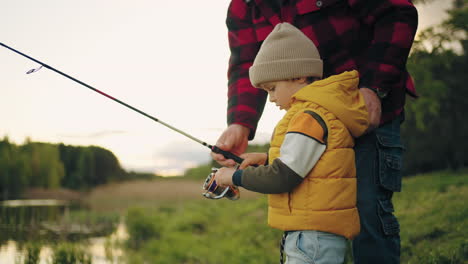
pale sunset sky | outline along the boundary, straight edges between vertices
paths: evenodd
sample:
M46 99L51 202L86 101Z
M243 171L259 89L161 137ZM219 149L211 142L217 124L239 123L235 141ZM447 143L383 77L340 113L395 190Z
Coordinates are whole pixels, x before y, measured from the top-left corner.
M197 1L121 0L82 0L78 1L60 0L0 0L0 42L10 46L38 60L70 75L210 144L214 144L226 125L227 68L229 53L225 20L229 0ZM108 149L116 155L125 169L169 175L181 173L184 169L208 162L210 158L207 148L82 86L46 68L26 76L27 71L39 65L0 46L0 138L8 136L10 140L18 144L23 144L26 138L36 141L88 146L95 145ZM450 7L450 1L436 0L430 4L418 5L420 29L439 22L446 17L443 11ZM283 113L268 103L259 126L255 143L266 143L270 137L272 129Z

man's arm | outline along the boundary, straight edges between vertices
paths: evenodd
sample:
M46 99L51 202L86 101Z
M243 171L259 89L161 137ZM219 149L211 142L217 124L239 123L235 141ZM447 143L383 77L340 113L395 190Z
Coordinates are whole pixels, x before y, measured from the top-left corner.
M257 37L253 26L251 9L247 3L243 0L232 0L229 7L226 22L228 30L229 44L231 53L229 62L228 75L228 102L227 119L228 125L237 124L247 127L250 131L248 139L253 139L255 134L258 121L260 118L265 105L267 94L263 90L255 88L251 85L248 71L260 47L261 43L257 41Z
M391 91L397 87L403 91L407 82L401 80L407 76L406 67L406 63L416 32L418 21L417 11L413 4L408 0L348 0L350 5L360 17L361 21L371 29L370 36L370 43L369 47L365 49L364 62L360 70L360 84L361 92L364 97L369 114L370 125L368 131L378 127L380 122L382 113L382 101ZM404 91L399 92L404 94Z
M217 141L216 146L226 151L229 151L237 155L243 154L247 148L248 140L254 138L258 122L263 111L267 95L263 90L255 88L251 85L248 73L249 68L252 64L260 46L257 40L254 28L252 24L252 19L250 9L244 0L232 0L229 6L226 22L228 30L229 44L231 52L228 71L228 99L227 120L228 126ZM236 163L232 160L225 159L222 155L211 152L211 157L223 166L234 166Z
M351 7L360 18L363 23L371 30L370 44L365 50L364 58L365 62L360 70L360 87L368 88L374 91L380 99L384 99L392 89L401 82L401 79L406 72L406 62L416 33L418 22L417 10L409 0L348 0Z

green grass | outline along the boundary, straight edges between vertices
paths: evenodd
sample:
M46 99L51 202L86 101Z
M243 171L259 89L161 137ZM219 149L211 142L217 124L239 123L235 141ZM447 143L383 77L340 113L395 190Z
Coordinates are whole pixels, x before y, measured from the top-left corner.
M278 251L277 244L281 235L280 231L269 228L266 224L266 203L264 198L249 200L241 200L234 202L227 200L220 200L216 201L206 200L189 202L175 206L168 205L149 212L143 208L133 208L129 210L126 219L127 226L130 238L127 242L128 247L132 249L127 252L130 263L141 263L143 259L151 263L268 263L277 262Z
M412 177L404 180L404 188L402 192L395 195L394 201L401 228L402 263L435 263L439 264L452 263L468 263L468 172L459 172L461 173L440 172Z
M167 203L155 209L140 207L132 208L127 211L126 222L130 237L126 243L128 263L277 263L279 255L278 243L282 233L266 226L266 197L255 199L241 199L235 202L227 200L193 200L182 203ZM403 193L395 194L394 201L396 212L401 224L402 254L402 263L435 263L439 264L452 263L468 263L468 207L465 203L468 199L468 172L455 173L439 172L404 179Z

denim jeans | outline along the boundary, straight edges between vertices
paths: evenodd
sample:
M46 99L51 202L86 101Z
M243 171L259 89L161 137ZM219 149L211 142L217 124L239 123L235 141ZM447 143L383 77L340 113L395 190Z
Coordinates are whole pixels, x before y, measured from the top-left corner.
M330 233L310 230L306 230L302 231L294 231L288 232L286 238L284 246L284 252L286 256L286 264L304 264L308 263L315 264L342 264L343 262L347 247L347 241L344 237Z
M401 117L392 122L381 126L371 133L365 135L356 140L355 148L357 176L357 206L360 216L361 232L353 241L353 255L355 264L387 264L400 263L400 248L399 223L393 214L394 210L392 202L393 193L401 191L402 165L402 154L404 149L400 139L400 129Z

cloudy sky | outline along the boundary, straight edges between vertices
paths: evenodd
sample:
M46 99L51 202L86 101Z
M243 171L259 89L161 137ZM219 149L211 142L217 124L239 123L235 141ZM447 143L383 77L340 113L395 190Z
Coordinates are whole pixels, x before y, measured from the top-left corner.
M228 50L225 16L229 0L197 1L123 0L82 0L78 1L60 0L0 0L0 42L10 46L101 90L157 118L210 144L214 144L226 125L225 121ZM176 174L187 168L210 160L208 149L56 73L44 68L33 74L24 74L39 65L0 46L0 137L8 136L11 141L21 145L26 138L36 141L82 145L98 145L110 150L118 157L124 169L165 174ZM431 5L419 6L420 28L439 22L443 17L449 1L435 0ZM256 143L267 142L281 112L268 104L258 129Z

